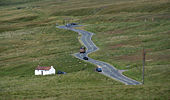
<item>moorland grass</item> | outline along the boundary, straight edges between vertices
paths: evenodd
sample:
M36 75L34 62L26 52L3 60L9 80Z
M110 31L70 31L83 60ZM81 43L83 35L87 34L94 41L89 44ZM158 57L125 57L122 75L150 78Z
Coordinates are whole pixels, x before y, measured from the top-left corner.
M151 100L155 99L168 100L169 98L170 67L169 62L170 57L169 52L170 47L169 46L169 29L170 25L169 14L170 9L168 0L97 0L68 0L70 1L60 0L56 1L50 0L4 0L0 2L0 81L0 99L35 99L54 100L58 99L65 100L111 100L115 99L120 100ZM89 31L94 32L93 40L100 50L89 55L91 57L95 59L107 62L113 65L118 69L129 69L124 74L136 80L141 81L142 65L142 49L145 48L147 52L146 58L145 75L145 84L136 86L126 86L119 82L94 72L95 65L81 61L71 55L78 52L81 45L79 42L77 33L68 30L56 29L55 23L62 25L67 22L74 22L84 24L85 26L79 28ZM39 76L34 76L34 70L37 65L48 66L53 65L58 72L60 70L68 73L65 75Z

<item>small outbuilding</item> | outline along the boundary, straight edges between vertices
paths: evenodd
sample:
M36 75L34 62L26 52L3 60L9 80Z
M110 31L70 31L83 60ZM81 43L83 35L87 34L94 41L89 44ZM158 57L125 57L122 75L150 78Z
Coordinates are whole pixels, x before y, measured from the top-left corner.
M48 75L55 74L56 71L55 70L53 67L54 66L49 67L45 67L41 66L37 65L39 66L35 69L35 75Z

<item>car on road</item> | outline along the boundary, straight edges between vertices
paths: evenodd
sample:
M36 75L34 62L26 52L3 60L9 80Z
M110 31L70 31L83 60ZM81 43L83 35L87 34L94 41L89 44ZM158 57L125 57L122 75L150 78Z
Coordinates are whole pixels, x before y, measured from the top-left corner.
M85 47L81 47L80 49L80 53L85 53L86 51Z
M88 60L88 57L83 57L84 60Z
M97 73L98 72L102 72L102 68L96 68Z
M69 23L72 25L79 25L76 23Z
M96 70L98 72L102 72L102 70L101 66L97 65Z
M69 27L76 25L79 25L76 23L69 23L64 26Z

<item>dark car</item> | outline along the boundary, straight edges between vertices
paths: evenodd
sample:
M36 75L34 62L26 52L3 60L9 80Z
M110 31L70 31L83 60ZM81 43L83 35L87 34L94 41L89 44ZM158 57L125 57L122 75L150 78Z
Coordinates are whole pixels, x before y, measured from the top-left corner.
M76 23L71 23L71 25L79 25Z
M57 74L66 74L66 72L58 71Z
M84 60L88 60L88 57L83 57Z
M102 72L102 68L98 68L97 66L96 71L98 72Z

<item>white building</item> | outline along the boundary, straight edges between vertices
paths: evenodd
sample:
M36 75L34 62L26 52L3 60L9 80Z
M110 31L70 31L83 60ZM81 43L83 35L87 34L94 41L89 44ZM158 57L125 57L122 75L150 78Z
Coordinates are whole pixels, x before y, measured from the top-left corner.
M48 75L55 74L55 68L54 70L53 66L49 67L43 67L38 65L38 66L35 70L35 75Z

